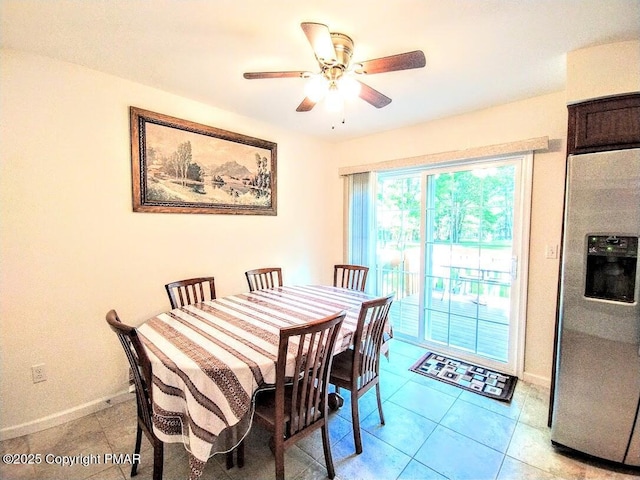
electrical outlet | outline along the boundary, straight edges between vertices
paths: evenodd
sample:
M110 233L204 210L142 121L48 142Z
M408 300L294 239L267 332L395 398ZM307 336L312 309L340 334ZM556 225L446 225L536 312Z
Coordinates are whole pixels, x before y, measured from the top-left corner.
M42 382L47 380L47 378L44 364L40 364L38 365L34 365L31 367L33 383L37 383Z
M557 259L558 257L558 245L556 244L547 244L546 247L545 253L545 257L548 259Z

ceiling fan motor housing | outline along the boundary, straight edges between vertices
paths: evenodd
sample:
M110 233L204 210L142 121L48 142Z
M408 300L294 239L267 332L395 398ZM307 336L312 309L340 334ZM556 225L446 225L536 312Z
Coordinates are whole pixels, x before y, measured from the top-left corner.
M331 40L334 46L336 56L337 64L347 69L350 63L353 52L354 44L353 40L348 36L344 34L340 33L331 33Z

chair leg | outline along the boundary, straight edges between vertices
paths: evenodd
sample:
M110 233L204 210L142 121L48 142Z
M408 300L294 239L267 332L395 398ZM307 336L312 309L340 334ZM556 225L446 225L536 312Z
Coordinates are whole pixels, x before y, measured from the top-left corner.
M240 468L244 467L245 451L245 445L244 441L245 440L241 441L237 448L237 454L238 468Z
M329 480L335 478L335 470L333 462L330 444L330 438L329 436L327 419L325 419L325 422L321 429L322 435L324 454L327 471Z
M381 425L385 425L385 423L382 406L381 395L380 390L380 386L379 381L376 385L376 390L378 407Z
M142 434L142 428L138 422L137 427L136 440L134 450L134 461L132 465L131 472L131 477L137 476L137 470L139 462L138 460L141 446Z
M359 413L358 402L358 396L356 391L352 391L351 395L351 399L352 419L354 439L356 454L362 454L362 447L360 427Z
M234 467L234 453L237 453L237 458L238 468L242 468L244 465L244 439L236 447L236 448L226 453L226 466L227 470Z
M284 480L284 445L282 441L275 441L274 449L275 461L275 466L276 480Z
M160 440L153 446L154 452L153 479L154 480L162 480L163 468L163 444Z

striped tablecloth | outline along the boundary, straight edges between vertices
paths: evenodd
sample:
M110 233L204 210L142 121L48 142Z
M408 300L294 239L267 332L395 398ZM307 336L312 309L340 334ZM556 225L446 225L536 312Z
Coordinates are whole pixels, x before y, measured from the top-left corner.
M208 458L214 454L228 451L237 445L251 427L252 397L258 388L275 383L275 364L281 327L308 322L344 310L348 311L337 341L336 353L350 347L361 303L372 297L361 292L328 286L288 286L229 296L172 310L149 319L137 329L151 362L153 375L154 431L163 442L183 442L190 453L191 477L198 478Z

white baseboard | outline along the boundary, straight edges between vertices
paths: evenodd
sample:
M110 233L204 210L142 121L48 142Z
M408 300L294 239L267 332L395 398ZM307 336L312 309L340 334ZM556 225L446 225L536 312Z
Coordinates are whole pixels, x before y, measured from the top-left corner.
M0 441L6 440L30 434L66 423L83 417L92 414L109 407L134 398L134 394L127 391L123 391L112 396L106 397L57 413L32 421L0 430Z
M550 378L525 372L524 373L522 379L524 381L536 385L545 387L550 389L551 383Z

